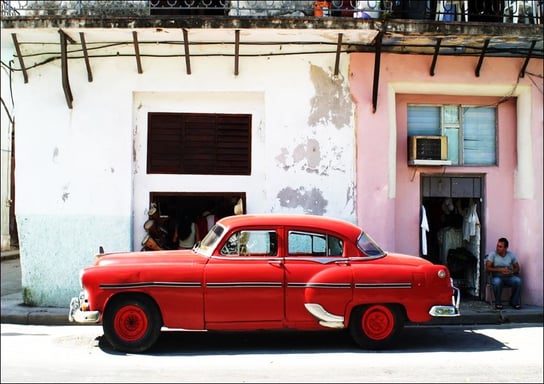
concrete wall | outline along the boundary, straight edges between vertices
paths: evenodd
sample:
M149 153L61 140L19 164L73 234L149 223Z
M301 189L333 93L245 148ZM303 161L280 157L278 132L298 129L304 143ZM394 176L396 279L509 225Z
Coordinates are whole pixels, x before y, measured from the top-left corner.
M517 79L524 59L486 58L479 78L474 75L478 58L439 57L435 76L429 76L432 57L382 54L378 107L375 114L371 113L372 72L367 68L373 68L374 56L369 54L353 54L350 67L352 92L357 104L356 116L357 126L357 216L359 223L371 233L386 249L418 255L419 243L420 173L473 173L486 174L484 246L486 253L494 249L498 237L509 237L510 247L519 257L524 281L523 303L542 305L543 241L543 160L542 153L543 133L542 60L530 60L526 77ZM408 167L406 151L406 101L434 103L450 102L454 100L498 104L498 165L491 167Z
M0 247L2 251L6 250L10 250L11 246L9 219L10 205L12 204L11 187L11 160L12 150L13 112L12 100L10 92L9 82L10 72L3 68L0 72L0 89L2 101L4 102L0 109ZM9 65L11 58L11 52L2 46L1 54L2 62Z
M355 134L353 127L353 107L346 78L348 57L341 56L339 77L333 76L334 55L326 55L249 58L241 59L239 76L233 75L233 58L214 57L192 58L192 75L187 75L178 58L142 59L143 73L138 75L134 58L92 59L93 82L88 82L83 61L70 61L70 86L74 97L73 108L68 110L60 79L60 63L56 61L33 69L27 85L17 75L13 82L15 103L17 108L17 205L24 299L27 304L65 306L79 290L79 269L91 263L100 245L109 252L139 249L148 207L149 191L246 191L248 212L302 212L339 217L355 222L354 194ZM147 111L230 113L249 113L253 115L252 150L252 175L246 176L146 175L145 170L147 125Z
M240 75L234 75L233 57L200 57L207 49L199 46L191 60L192 73L187 75L180 57L162 58L142 57L143 73L138 74L134 57L94 58L91 62L94 81L88 82L83 60L70 60L69 77L74 100L72 110L67 107L61 83L59 60L33 68L25 85L19 72L10 83L2 83L2 95L7 84L13 86L17 149L17 206L24 298L26 304L64 306L79 291L78 270L91 263L100 245L109 251L139 249L151 191L198 192L246 191L248 212L296 212L333 216L359 223L388 250L418 254L419 236L419 180L421 169L407 168L404 146L406 129L402 112L408 100L463 97L485 100L514 95L515 100L499 106L499 165L495 167L448 167L447 172L486 173L487 190L485 248L492 250L498 237L506 234L521 260L525 282L523 303L542 305L542 94L529 75L516 83L523 59L485 59L480 78L473 75L478 58L440 57L435 76L428 75L432 57L382 54L377 112L372 114L373 54L340 55L339 76L333 76L334 54L240 57ZM146 112L166 112L252 113L252 175L248 176L145 175L147 125ZM528 72L542 75L542 61L530 60ZM156 49L175 51L180 47L167 46ZM111 50L132 51L130 46Z

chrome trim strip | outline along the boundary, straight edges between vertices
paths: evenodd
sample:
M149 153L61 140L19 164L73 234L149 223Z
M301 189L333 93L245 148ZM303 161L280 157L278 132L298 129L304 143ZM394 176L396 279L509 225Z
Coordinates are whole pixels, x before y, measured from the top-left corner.
M225 282L215 283L206 283L206 288L282 288L283 284L280 282Z
M375 289L379 288L380 289L401 288L403 289L408 288L412 288L412 283L406 282L408 283L355 283L355 288L368 289Z
M348 262L348 259L340 256L329 257L317 256L287 256L286 258L285 256L285 261L297 261L312 262L322 264L328 264L337 262L341 260L346 260L344 261Z
M148 287L171 288L199 288L203 285L199 282L140 282L138 283L131 283L101 284L98 286L102 289L122 289L141 288Z
M214 255L210 256L210 259L226 260L230 261L239 260L248 261L246 260L255 261L279 261L277 262L283 261L283 257L279 257L275 255L252 256L243 256L236 254L234 255Z
M306 283L300 282L302 283L289 283L286 285L290 288L322 288L347 289L345 288L351 289L351 286L352 287L350 283Z
M305 307L312 316L319 320L319 324L325 327L332 328L344 328L344 317L332 314L326 311L320 304L312 303L304 303Z

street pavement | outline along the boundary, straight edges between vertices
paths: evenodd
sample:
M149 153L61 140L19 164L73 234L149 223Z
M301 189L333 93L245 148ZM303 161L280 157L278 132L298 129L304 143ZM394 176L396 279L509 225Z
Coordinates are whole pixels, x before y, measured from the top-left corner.
M76 324L68 322L68 301L64 308L50 307L34 307L25 305L23 301L20 260L18 250L1 252L1 323L32 325L61 325ZM488 324L521 323L530 323L543 324L543 306L523 305L519 311L506 305L502 311L495 310L493 306L486 302L462 297L460 307L461 315L457 317L432 319L427 325L465 325Z

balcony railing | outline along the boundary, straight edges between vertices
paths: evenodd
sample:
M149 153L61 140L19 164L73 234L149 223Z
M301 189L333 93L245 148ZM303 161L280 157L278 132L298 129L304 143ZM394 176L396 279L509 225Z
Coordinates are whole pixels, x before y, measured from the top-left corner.
M52 0L35 1L1 0L1 17L130 17L169 16L169 17L198 16L271 17L330 17L370 19L406 19L454 22L485 22L542 24L544 1L538 0L519 1L515 0L426 0L361 1L349 0L315 1L307 0L275 1L199 0L99 0L95 1L77 0L56 1Z

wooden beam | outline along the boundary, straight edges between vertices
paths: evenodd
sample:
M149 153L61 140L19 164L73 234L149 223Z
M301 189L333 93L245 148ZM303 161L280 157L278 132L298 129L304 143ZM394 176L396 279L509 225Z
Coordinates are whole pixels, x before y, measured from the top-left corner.
M486 53L490 40L491 39L486 39L482 48L482 52L481 52L480 56L475 72L476 77L478 77L480 76L480 72L484 57Z
M83 32L80 32L80 39L82 46L83 51L85 60L85 63L88 75L88 81L92 83L93 79L88 53L88 52L85 39L84 34Z
M533 51L537 41L535 40L532 41L532 42L526 58L523 65L519 75L520 78L523 78L525 76L525 72L527 67Z
M140 56L138 40L137 33L136 31L133 31L133 40L137 65L138 72L139 74L143 73L141 62L141 58Z
M343 34L339 32L337 42L337 47L335 63L334 75L337 76L339 72L339 62L341 51Z
M12 33L12 40L13 40L17 55L18 60L23 74L24 82L24 83L28 83L28 74L24 63L23 58L18 40L15 33Z
M189 47L188 34L188 30L184 28L183 31L184 40L185 58L186 68L186 72L189 76L191 73L190 56Z
M434 53L430 71L430 75L433 76L434 76L437 59L439 52L442 38L438 38Z
M380 65L381 63L381 48L382 44L383 32L379 32L376 39L375 52L374 76L373 79L372 103L372 112L375 113L377 109L378 90L379 86Z
M69 108L72 109L73 96L71 90L69 82L68 71L67 45L67 35L61 30L59 30L60 37L61 55L61 65L62 81L62 85L67 103Z
M240 34L240 30L235 30L235 66L234 73L236 77L239 73L239 52Z

